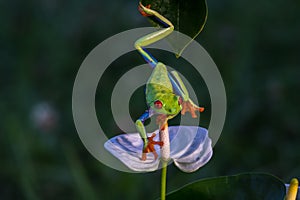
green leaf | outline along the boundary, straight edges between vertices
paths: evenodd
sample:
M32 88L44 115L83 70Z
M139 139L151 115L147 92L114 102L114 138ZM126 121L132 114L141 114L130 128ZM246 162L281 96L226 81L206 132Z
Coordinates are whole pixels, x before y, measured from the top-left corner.
M192 0L141 0L142 5L146 6L149 5L151 9L157 11L163 16L170 20L173 25L175 30L180 32L188 36L193 39L201 32L206 22L207 16L207 7L206 0L196 0L198 1ZM172 34L167 38L174 50L177 55L180 56L185 47L189 44L192 40L178 42L178 37L176 34ZM158 25L152 21L152 22L156 27Z
M183 199L187 199L191 200L195 199L212 200L224 199L237 200L243 199L244 200L262 199L283 200L285 195L286 191L284 183L277 178L271 175L266 174L250 173L237 175L221 177L214 178L201 180L187 185L180 189L167 195L167 200Z

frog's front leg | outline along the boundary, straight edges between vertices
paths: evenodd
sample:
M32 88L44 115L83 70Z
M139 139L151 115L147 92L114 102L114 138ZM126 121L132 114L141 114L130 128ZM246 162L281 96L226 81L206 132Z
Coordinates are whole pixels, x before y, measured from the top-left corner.
M156 145L163 146L163 142L159 141L154 141L153 138L157 135L154 133L151 135L153 136L147 137L146 131L144 126L144 122L153 115L153 111L149 110L147 110L136 122L136 127L143 141L143 145L142 156L141 160L146 160L146 154L152 152L154 156L155 160L156 160L158 156L155 150L154 145Z
M181 106L182 106L181 114L184 115L185 115L186 112L190 112L192 117L195 118L197 117L196 112L196 111L203 112L205 108L197 106L189 97L189 94L183 82L180 77L176 71L171 71L170 79L173 87L174 88L174 92L182 98Z

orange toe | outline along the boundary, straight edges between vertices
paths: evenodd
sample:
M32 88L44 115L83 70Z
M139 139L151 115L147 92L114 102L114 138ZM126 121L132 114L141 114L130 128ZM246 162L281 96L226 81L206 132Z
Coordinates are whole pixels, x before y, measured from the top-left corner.
M154 155L154 159L155 161L158 157L158 155L154 147L154 145L156 145L163 146L163 142L161 141L154 141L153 138L157 135L154 133L153 132L152 136L148 137L148 145L143 149L142 156L141 160L145 161L147 158L147 153L151 153Z
M196 111L202 112L205 110L203 109L205 108L196 106L189 101L185 101L182 103L182 107L181 114L184 115L185 115L186 112L190 112L192 117L193 118L197 118Z
M146 17L151 16L150 14L146 13L144 9L143 10L143 6L141 3L138 7L139 12L144 16ZM146 8L150 9L151 5L150 4L144 7L146 7Z

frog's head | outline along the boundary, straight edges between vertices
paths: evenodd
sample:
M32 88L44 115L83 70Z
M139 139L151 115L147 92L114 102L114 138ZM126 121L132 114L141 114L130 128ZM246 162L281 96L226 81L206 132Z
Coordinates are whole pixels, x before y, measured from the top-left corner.
M182 101L181 97L178 96L172 93L170 94L162 95L152 102L151 108L157 113L161 114L165 114L170 116L174 116L178 114L181 110L182 109L181 105Z

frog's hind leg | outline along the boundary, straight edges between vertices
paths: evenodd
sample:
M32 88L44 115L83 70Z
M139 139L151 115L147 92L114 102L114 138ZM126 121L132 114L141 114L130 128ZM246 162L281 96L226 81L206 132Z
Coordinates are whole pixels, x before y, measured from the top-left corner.
M139 39L135 42L135 47L143 57L151 66L153 69L157 64L157 60L143 47L145 47L158 41L164 38L173 32L174 28L173 24L167 19L155 11L150 9L150 5L146 6L143 6L140 2L139 6L139 10L143 16L149 17L150 18L164 28L164 29L155 32L147 35Z

